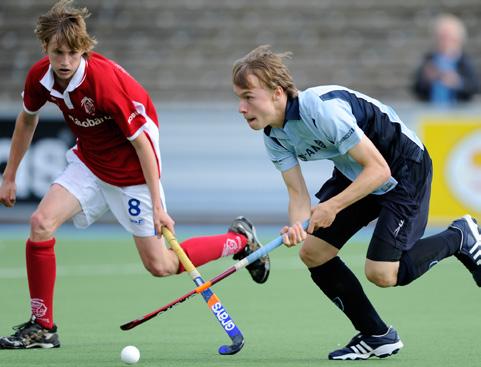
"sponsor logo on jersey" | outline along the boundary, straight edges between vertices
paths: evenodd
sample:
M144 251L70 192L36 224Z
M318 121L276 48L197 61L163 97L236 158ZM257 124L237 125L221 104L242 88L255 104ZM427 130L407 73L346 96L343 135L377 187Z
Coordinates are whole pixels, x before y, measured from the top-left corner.
M309 145L311 147L306 149L304 154L298 154L299 159L303 161L307 161L309 157L316 155L317 152L321 151L321 149L326 149L326 146L322 141L318 140L314 140L314 144Z
M136 116L140 115L139 114L136 110L135 112L131 113L128 118L127 120L128 124L130 124Z
M341 144L345 141L349 139L354 133L354 128L350 128L348 132L340 139L339 144Z
M76 125L82 127L92 127L100 125L102 123L107 120L111 120L113 118L110 116L106 116L98 117L90 119L88 118L84 120L80 120L74 116L68 115L69 119Z
M84 109L87 114L91 115L95 115L95 108L93 99L90 98L86 96L81 100L81 105Z

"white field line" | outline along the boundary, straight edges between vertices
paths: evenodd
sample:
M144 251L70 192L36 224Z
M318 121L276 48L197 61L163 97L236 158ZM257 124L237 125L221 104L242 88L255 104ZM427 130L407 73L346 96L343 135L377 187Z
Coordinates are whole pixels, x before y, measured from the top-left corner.
M138 262L134 264L129 264L117 265L107 264L85 265L57 266L57 276L71 276L75 277L104 276L118 275L141 274L146 272ZM26 271L25 267L16 267L14 268L6 268L0 269L0 280L7 279L17 279L26 278Z
M133 275L143 275L148 273L139 261L138 263L131 263L118 265L114 264L75 265L64 266L62 265L57 265L57 275L61 277L81 277L104 276ZM305 266L297 256L290 258L281 258L272 260L271 271L307 271ZM208 277L213 276L223 271L235 263L223 259L219 261L210 263L206 265L205 269L199 268L200 273ZM15 279L26 279L26 270L24 266L22 267L0 268L0 280ZM362 271L364 267L365 257L360 255L358 256L349 256L343 259L354 271ZM458 261L445 261L442 266L450 266Z
M126 275L137 275L148 274L147 270L145 270L140 262L138 263L133 263L117 265L111 264L77 265L63 266L65 265L57 265L57 276L64 277L80 277L103 276ZM283 270L304 270L304 265L295 257L291 259L289 258L277 259L273 265L274 271ZM0 268L0 280L13 279L19 279L26 278L26 270L24 266L20 267ZM216 274L224 270L234 263L226 261L220 261L217 263L209 263L204 271L199 267L200 273Z

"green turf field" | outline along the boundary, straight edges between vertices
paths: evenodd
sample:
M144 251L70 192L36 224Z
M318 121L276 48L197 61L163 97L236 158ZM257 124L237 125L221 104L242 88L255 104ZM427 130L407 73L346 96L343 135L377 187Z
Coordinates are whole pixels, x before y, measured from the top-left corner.
M364 366L464 366L481 366L481 359L478 348L481 325L481 293L466 270L454 258L444 261L416 283L404 288L380 289L368 283L363 276L363 265L366 243L352 243L344 249L343 258L359 276L368 294L386 321L396 327L405 345L399 354L384 360L374 359L356 362L328 361L327 354L333 349L346 343L355 334L350 323L315 287L297 257L297 249L280 248L271 254L272 270L270 280L264 285L254 284L245 270L230 277L213 287L246 339L245 348L236 356L219 356L216 348L230 341L199 295L131 331L121 332L119 325L158 308L192 289L192 282L186 274L162 279L152 278L141 266L133 244L127 236L104 233L98 236L79 231L60 235L57 244L58 271L55 312L63 347L55 350L0 351L0 366L14 367L19 366L122 366L119 356L121 348L132 343L142 351L139 366L250 366L323 366L360 364ZM27 321L27 287L24 266L24 233L16 234L11 231L0 240L0 335L10 334L12 325ZM233 263L229 258L201 267L204 278L212 278ZM260 228L259 233L266 241L272 240ZM179 240L188 234L178 231Z

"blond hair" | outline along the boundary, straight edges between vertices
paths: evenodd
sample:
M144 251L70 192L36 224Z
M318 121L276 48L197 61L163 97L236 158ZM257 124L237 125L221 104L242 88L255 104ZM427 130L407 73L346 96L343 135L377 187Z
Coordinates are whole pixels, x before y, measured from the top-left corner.
M280 86L284 91L288 97L295 97L298 92L291 75L283 60L292 56L291 52L277 53L273 53L270 45L260 45L245 56L234 63L232 74L232 80L233 84L242 88L250 88L247 77L252 74L256 76L263 85L272 90Z
M71 49L77 51L82 51L88 55L94 47L97 42L94 37L92 37L88 34L85 19L89 17L90 13L87 8L76 8L72 7L72 0L61 0L56 3L49 11L38 18L35 30L35 34L42 44L45 49L50 41L55 39L57 43L66 45Z

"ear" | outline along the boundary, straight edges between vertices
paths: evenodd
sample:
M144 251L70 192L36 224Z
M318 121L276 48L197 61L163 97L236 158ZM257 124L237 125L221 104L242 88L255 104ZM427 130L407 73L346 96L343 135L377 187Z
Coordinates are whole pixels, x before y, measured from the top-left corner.
M47 54L48 45L48 41L44 40L46 41L42 41L42 49L45 54Z
M282 87L278 86L274 89L273 94L273 100L275 101L279 101L285 93Z

